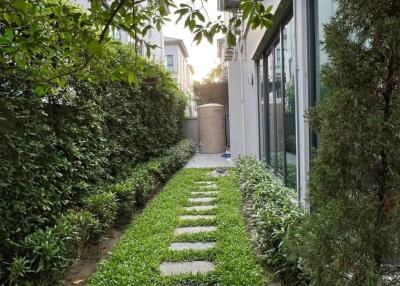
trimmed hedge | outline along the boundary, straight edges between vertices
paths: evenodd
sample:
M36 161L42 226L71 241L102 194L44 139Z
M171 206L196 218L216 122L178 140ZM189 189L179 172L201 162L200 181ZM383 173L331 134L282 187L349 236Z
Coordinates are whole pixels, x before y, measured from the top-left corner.
M0 13L0 39L12 38L20 61L14 63L15 55L6 45L0 45L0 215L0 259L9 263L15 252L15 244L20 244L26 236L38 230L53 226L61 214L74 207L81 205L84 198L101 185L119 181L127 177L126 171L132 166L161 155L181 139L186 97L179 89L167 70L163 66L137 55L133 46L125 46L110 39L101 44L101 55L96 56L87 66L82 61L87 58L88 44L97 39L102 25L95 19L87 15L88 11L78 8L67 0L17 1L1 1L0 7L7 7L7 13ZM38 43L29 45L29 51L18 45L35 39L26 36L35 35L41 39ZM34 10L29 17L18 12L18 4ZM30 63L25 56L31 52L35 54ZM50 81L45 75L58 78ZM80 66L83 68L76 72L70 72ZM38 53L43 47L46 53Z
M252 157L242 156L235 161L234 176L237 183L242 191L244 200L252 209L251 223L256 233L256 246L265 266L271 269L275 272L277 278L282 281L285 285L307 285L308 277L303 272L296 258L290 257L285 247L285 239L289 233L290 228L299 223L303 215L301 210L296 203L296 195L295 191L284 186L280 180L269 170L264 162L259 161Z
M183 140L176 145L169 149L164 156L152 160L133 169L129 178L124 181L100 189L96 192L87 196L84 200L83 208L77 211L71 211L61 217L54 227L39 230L27 236L19 248L18 255L14 257L8 269L7 277L1 277L4 283L21 284L30 282L34 285L52 285L63 276L64 271L69 267L73 260L88 243L98 243L102 235L109 231L115 222L127 222L131 217L137 204L135 204L135 195L141 193L140 197L144 199L139 203L143 205L156 190L156 183L162 183L167 177L162 181L156 178L157 174L167 173L169 178L175 171L182 167L187 160L193 155L194 150L193 143L189 140ZM154 182L151 189L147 182ZM162 166L155 171L154 165Z

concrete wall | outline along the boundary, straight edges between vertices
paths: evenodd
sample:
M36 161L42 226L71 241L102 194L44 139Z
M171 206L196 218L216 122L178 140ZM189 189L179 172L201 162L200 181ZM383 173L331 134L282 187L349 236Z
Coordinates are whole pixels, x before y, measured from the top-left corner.
M186 118L184 121L184 136L192 140L196 145L196 151L198 151L199 145L199 140L198 123L198 119L196 118Z

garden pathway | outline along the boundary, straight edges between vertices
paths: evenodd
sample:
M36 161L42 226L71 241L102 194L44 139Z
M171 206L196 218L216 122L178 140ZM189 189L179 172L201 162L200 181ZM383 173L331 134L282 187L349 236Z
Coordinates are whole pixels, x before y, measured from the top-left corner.
M210 169L186 168L177 173L166 185L164 189L151 201L143 212L132 223L126 231L122 239L114 248L106 260L99 264L96 271L88 281L88 286L181 286L185 285L236 286L265 286L262 269L258 263L252 248L249 235L246 229L245 221L240 211L241 194L230 176L214 177L214 173L210 173Z
M197 182L198 187L198 191L191 192L188 202L194 204L183 208L183 211L199 212L206 210L213 209L217 207L215 203L215 197L218 193L218 186L212 181L201 181ZM160 266L160 271L162 275L172 275L189 274L206 273L214 270L215 266L213 262L205 261L179 261L175 262L163 262ZM182 243L171 243L170 249L174 251L191 250L197 251L206 250L214 247L216 242L208 242L194 241L196 242ZM174 229L174 235L177 236L184 234L189 234L207 232L213 232L217 230L217 226L209 225L204 226L190 227L179 227ZM189 217L184 215L180 216L180 219L185 220L196 221L204 219L204 215L194 213ZM214 216L208 216L208 218L212 218Z
M225 158L221 156L225 153L215 154L204 154L196 153L192 158L186 165L185 168L216 168L220 167L222 168L233 167L233 164L231 158Z

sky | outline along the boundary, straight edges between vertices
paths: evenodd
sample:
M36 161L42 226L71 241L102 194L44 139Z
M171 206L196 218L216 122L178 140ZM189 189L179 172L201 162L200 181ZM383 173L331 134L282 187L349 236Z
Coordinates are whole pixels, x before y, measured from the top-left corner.
M212 69L218 65L216 38L222 37L215 36L213 46L205 39L198 45L193 42L193 34L186 28L184 28L184 17L177 25L176 22L177 16L172 14L175 11L171 11L171 21L167 23L164 29L164 35L168 37L181 38L184 42L189 54L189 61L193 66L195 71L194 80L200 80L206 76ZM220 13L217 10L217 0L209 0L208 2L204 2L206 9L211 20L215 20ZM181 0L174 1L176 2L179 9L179 3L186 3L189 1ZM203 13L207 20L207 17L203 11Z

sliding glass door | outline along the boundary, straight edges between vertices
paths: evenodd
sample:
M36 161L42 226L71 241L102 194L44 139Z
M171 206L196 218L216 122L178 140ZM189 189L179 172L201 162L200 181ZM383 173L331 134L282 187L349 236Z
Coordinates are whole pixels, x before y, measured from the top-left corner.
M276 37L271 46L266 49L263 57L259 62L259 85L259 105L260 149L260 157L265 160L278 176L282 177L286 184L295 189L297 185L296 178L296 153L296 103L295 80L295 53L294 22L291 16L288 21L282 23Z

